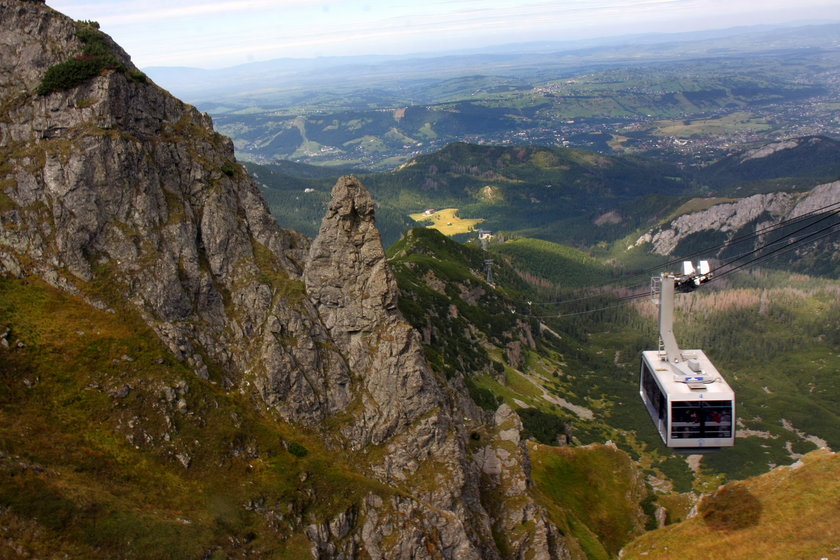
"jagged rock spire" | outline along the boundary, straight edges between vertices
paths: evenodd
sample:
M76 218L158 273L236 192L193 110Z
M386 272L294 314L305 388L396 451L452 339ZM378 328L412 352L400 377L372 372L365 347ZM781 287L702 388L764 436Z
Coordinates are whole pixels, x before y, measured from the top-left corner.
M351 333L370 331L391 316L396 308L398 288L388 267L380 236L375 224L375 204L366 188L354 176L342 176L332 190L332 197L318 234L311 247L304 273L308 296L319 309L323 321L334 336L345 338Z
M396 307L398 288L388 265L379 233L375 225L375 205L368 191L354 176L344 176L338 180L332 191L332 197L318 234L311 246L303 275L308 296L315 306L332 339L346 358L354 380L355 393L362 402L364 412L348 435L356 446L382 442L409 426L418 418L441 404L442 396L424 358L418 335L402 318Z

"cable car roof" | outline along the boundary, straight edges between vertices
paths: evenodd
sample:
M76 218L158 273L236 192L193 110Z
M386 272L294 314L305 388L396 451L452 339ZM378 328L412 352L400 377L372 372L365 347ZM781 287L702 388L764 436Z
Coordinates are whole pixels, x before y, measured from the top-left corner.
M702 350L682 350L683 361L675 363L665 360L660 352L655 350L644 351L642 355L656 377L660 386L671 400L734 400L734 392Z

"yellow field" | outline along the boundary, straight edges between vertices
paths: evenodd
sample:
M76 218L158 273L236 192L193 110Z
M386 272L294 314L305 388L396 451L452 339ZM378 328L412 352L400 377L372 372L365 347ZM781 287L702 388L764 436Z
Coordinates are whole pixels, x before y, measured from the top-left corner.
M751 113L743 111L734 113L715 119L703 119L658 121L653 133L659 136L673 136L682 138L696 136L730 134L736 132L760 131L769 129L770 125L760 118L754 118Z
M412 214L410 216L413 220L419 223L424 224L431 222L427 227L436 229L445 235L450 236L474 231L476 225L484 221L483 219L462 219L457 216L458 208L449 208L437 211L431 215L427 215L423 212Z
M608 143L611 149L617 152L622 152L625 148L624 144L630 139L628 137L617 134L612 134L612 139Z

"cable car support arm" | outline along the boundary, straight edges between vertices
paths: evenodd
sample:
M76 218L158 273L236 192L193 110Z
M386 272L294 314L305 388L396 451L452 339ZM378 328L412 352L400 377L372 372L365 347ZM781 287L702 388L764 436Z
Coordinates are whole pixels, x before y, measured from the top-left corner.
M692 291L702 284L710 280L712 275L707 261L699 261L697 270L690 262L685 261L683 265L683 274L677 275L670 273L662 273L658 279L659 309L659 332L661 344L666 360L673 363L679 363L683 358L673 331L674 295L676 291L684 293Z

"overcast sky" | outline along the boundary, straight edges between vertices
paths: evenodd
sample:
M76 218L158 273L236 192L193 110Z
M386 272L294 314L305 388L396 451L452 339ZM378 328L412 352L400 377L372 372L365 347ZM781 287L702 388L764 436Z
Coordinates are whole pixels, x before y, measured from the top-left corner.
M403 0L47 0L48 5L76 19L96 20L131 56L137 66L187 66L214 68L276 58L371 54L401 54L530 41L578 39L650 32L673 32L804 21L840 21L840 0Z

